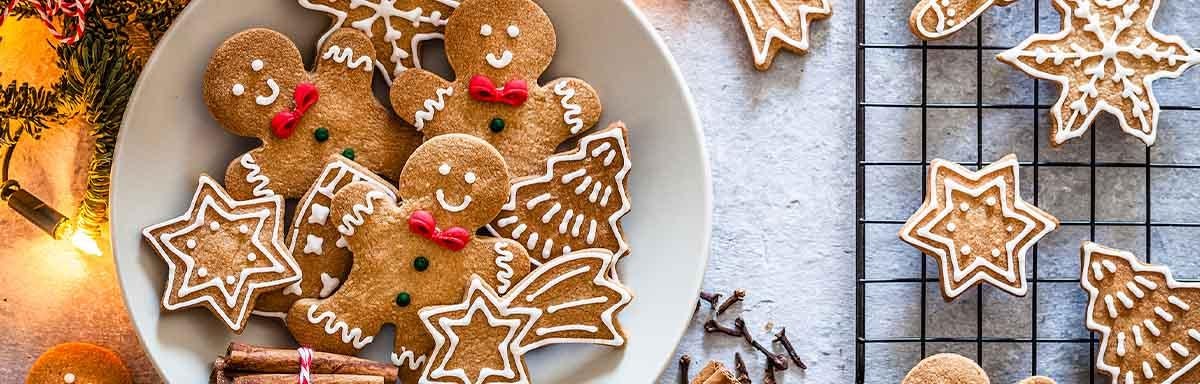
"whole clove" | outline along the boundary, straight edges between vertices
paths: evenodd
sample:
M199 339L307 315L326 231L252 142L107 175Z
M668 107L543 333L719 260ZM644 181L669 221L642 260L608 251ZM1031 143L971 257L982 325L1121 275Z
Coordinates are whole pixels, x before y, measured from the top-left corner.
M768 364L779 370L787 370L788 366L786 358L781 354L776 354L766 349L763 345L753 338L746 326L745 322L740 316L734 320L735 328L737 331L741 332L742 336L747 343L764 355L768 361Z
M743 301L747 293L744 289L736 289L728 299L721 303L719 307L717 307L714 317L722 315L725 312L734 304Z
M796 352L794 346L786 336L786 327L783 327L775 336L774 341L781 343L790 358L796 366L803 370L807 370L807 365L802 361Z
M704 325L705 331L709 333L717 332L725 334L731 336L735 337L744 336L740 330L723 325L718 322L718 321L710 319Z
M701 291L699 295L700 299L705 302L709 303L711 309L716 309L719 303L722 296L721 294Z
M776 384L776 370L772 364L767 364L766 367L764 376L763 381L764 384Z
M734 361L735 370L737 375L736 376L737 380L742 384L751 384L747 368L739 352L735 352Z
M688 384L690 381L689 376L690 378L689 370L691 361L691 357L687 354L683 354L680 358L678 364L679 364L680 374L679 378L681 384Z

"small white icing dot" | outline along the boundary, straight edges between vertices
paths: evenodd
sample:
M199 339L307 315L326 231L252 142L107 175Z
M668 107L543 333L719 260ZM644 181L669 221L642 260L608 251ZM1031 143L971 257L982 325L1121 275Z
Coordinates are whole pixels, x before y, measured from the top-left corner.
M507 27L507 32L509 36L514 38L519 36L520 32L520 29L515 25L511 25Z
M969 245L965 245L961 247L960 252L960 253L964 255L968 255L970 254L972 250L970 246Z
M227 284L234 284L236 280L234 276L226 276L225 280Z
M438 172L442 175L447 175L449 174L451 170L451 166L450 165L446 163L442 163L438 168Z
M487 24L483 24L480 29L480 34L483 36L489 36L493 33L493 29L491 25Z
M205 277L208 275L208 271L206 268L202 267L197 270L197 276L201 277Z
M952 223L948 223L946 226L947 231L952 232L956 231L957 227L955 223L951 222Z
M252 253L249 253L246 258L247 258L248 261L255 261L257 258L256 254Z
M477 177L475 173L471 172L468 172L464 174L464 181L469 184L473 184L477 181Z
M955 17L957 13L956 9L952 8L948 9L947 8L946 15L950 17Z
M219 223L218 223L214 221L209 223L209 229L215 231L219 229L220 227Z
M238 83L233 85L232 90L233 95L238 96L242 96L245 92L245 88L243 84Z
M993 197L989 197L985 200L985 204L989 206L994 206L996 203L996 199Z
M76 376L72 373L66 373L63 378L64 382L68 384L75 383L76 379Z
M970 208L969 204L968 204L964 202L960 204L959 208L964 212L968 211Z
M1009 232L1013 232L1014 230L1013 226L1010 225L1006 227L1006 231Z
M1000 250L995 248L994 247L991 251L991 255L994 257L998 257L1000 254Z
M245 234L249 233L249 229L248 226L243 224L244 225L240 225L238 229L240 233Z
M186 245L188 249L195 249L197 245L197 243L195 239L189 239L186 241Z
M265 65L263 61L259 59L252 60L251 67L255 72L261 71L263 68L264 70Z

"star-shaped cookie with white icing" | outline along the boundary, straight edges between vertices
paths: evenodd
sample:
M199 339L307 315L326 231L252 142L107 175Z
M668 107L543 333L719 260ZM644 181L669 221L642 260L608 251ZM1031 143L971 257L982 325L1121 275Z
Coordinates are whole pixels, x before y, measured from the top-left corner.
M1014 295L1023 296L1027 290L1025 282L1025 256L1028 249L1042 237L1057 228L1058 220L1048 213L1024 201L1019 194L1019 164L1015 155L1009 155L979 171L971 171L960 165L939 159L933 161L929 169L927 192L923 205L904 225L899 234L900 238L938 261L940 269L942 292L947 302L952 300L974 285L986 282Z
M189 209L182 216L143 229L143 235L168 265L167 282L162 301L163 308L171 311L204 305L220 318L235 333L241 333L259 295L267 291L281 289L301 278L300 270L282 241L284 200L277 195L242 201L234 200L223 188L207 175L202 175Z
M422 383L529 383L522 352L516 343L530 330L541 311L533 308L510 307L481 279L476 277L471 280L464 302L458 304L424 308L418 316L435 340L435 346L421 379Z

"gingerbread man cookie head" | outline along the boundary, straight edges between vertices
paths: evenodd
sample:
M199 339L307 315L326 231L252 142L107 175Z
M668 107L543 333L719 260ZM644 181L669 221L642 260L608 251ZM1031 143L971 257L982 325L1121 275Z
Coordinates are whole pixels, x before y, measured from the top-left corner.
M513 80L523 80L532 84L549 66L556 50L556 35L554 27L545 12L531 0L499 0L495 1L469 0L463 2L446 26L446 52L449 62L460 78L481 75L491 79L498 84Z
M262 137L269 128L273 113L287 109L295 86L304 80L305 68L300 53L286 36L269 30L255 29L236 34L226 41L216 50L205 73L204 97L214 116L229 132L248 137Z
M500 153L482 139L463 134L449 134L432 138L414 152L401 175L399 189L403 201L414 203L431 213L438 223L473 229L481 227L495 217L507 197L507 191L510 174Z

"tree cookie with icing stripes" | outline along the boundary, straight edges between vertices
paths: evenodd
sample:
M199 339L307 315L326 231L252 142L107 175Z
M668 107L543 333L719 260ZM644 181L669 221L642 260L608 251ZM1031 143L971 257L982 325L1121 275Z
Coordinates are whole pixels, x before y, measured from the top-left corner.
M1056 146L1083 135L1102 111L1116 116L1123 131L1140 139L1148 146L1153 145L1156 139L1160 107L1153 90L1153 83L1160 78L1176 78L1200 61L1200 55L1178 36L1162 34L1155 29L1153 22L1161 0L1053 0L1062 18L1062 31L1052 34L1035 34L1017 46L998 55L998 59L1036 78L1056 82L1060 88L1060 96L1050 111L1052 119L1050 143Z
M512 383L529 382L523 356L529 351L552 344L577 343L623 346L626 340L616 315L632 301L632 293L606 273L614 260L612 253L600 248L576 252L554 260L537 268L506 294L500 295L483 279L474 276L462 303L424 308L419 313L425 327L433 336L435 344L420 382L429 383Z
M1057 228L1059 221L1053 216L1020 198L1019 164L1015 155L1010 155L978 171L971 171L960 165L937 158L930 164L925 200L917 212L902 227L899 234L900 239L938 260L942 293L946 301L951 301L976 284L989 283L1013 295L1023 296L1027 290L1025 275L1025 257L1028 250L1045 235Z
M360 165L340 155L331 155L328 162L313 185L296 206L288 242L291 253L303 272L303 279L281 290L266 293L257 302L255 314L270 317L283 318L296 300L303 298L326 298L334 293L349 272L352 256L348 248L347 240L337 231L337 219L343 213L332 211L332 202L336 193L349 184L359 182L368 184L392 199L397 199L397 192L394 186Z
M799 54L805 54L810 48L810 26L813 21L830 17L832 10L831 0L729 0L737 13L744 28L750 45L755 67L760 71L769 70L778 52L783 49Z
M334 31L317 54L315 72L306 71L299 51L289 38L275 31L264 29L251 29L236 34L224 42L215 52L205 72L203 93L210 112L225 129L236 135L260 139L261 146L234 159L228 167L225 179L226 186L234 197L242 199L278 194L288 198L299 198L318 177L330 154L341 154L376 172L389 177L398 175L409 154L419 145L421 138L418 132L395 117L375 97L371 90L374 50L369 39L359 31L348 29Z
M301 279L301 271L283 243L283 197L276 195L241 201L234 199L223 188L207 175L202 175L189 207L182 216L145 228L142 234L168 265L167 280L161 304L164 309L171 311L203 306L219 317L225 325L238 334L242 332L257 298L267 291L278 290Z
M330 210L339 215L330 218L353 255L353 264L342 286L328 298L296 300L286 319L288 327L298 342L318 350L346 354L355 353L371 342L384 324L394 324L397 330L392 361L401 367L403 382L414 382L434 344L432 337L424 331L417 314L422 307L454 303L461 299L471 276L480 275L493 287L511 287L529 272L531 267L524 248L512 240L478 236L474 232L496 216L506 198L510 175L500 154L483 140L468 135L451 134L432 138L416 150L406 165L399 181L399 202L387 193L365 182L352 183L335 194Z
M1090 295L1086 316L1087 328L1101 335L1096 364L1097 370L1110 376L1113 383L1200 383L1200 316L1195 309L1200 307L1200 284L1175 281L1168 267L1146 264L1129 252L1108 248L1092 242L1083 242L1082 253L1081 287Z
M398 75L391 89L390 97L393 108L403 119L411 123L428 138L449 133L463 133L482 138L495 146L504 157L514 177L533 175L541 171L545 160L566 140L584 132L596 124L601 113L601 103L594 89L582 80L570 78L552 80L544 86L539 85L538 79L550 64L556 50L556 34L549 18L533 0L470 0L462 3L446 26L446 55L457 76L456 81L449 81L425 70L408 70Z
M631 164L627 140L627 130L623 123L616 123L607 128L583 137L573 151L554 155L547 159L543 175L517 179L510 188L509 198L498 217L488 228L494 234L516 240L525 245L536 266L577 249L598 248L610 250L618 260L629 251L620 221L632 206L626 191Z
M976 20L986 11L994 6L1006 6L1016 2L1018 0L921 0L912 11L909 21L909 26L912 33L922 40L939 40L948 38Z

